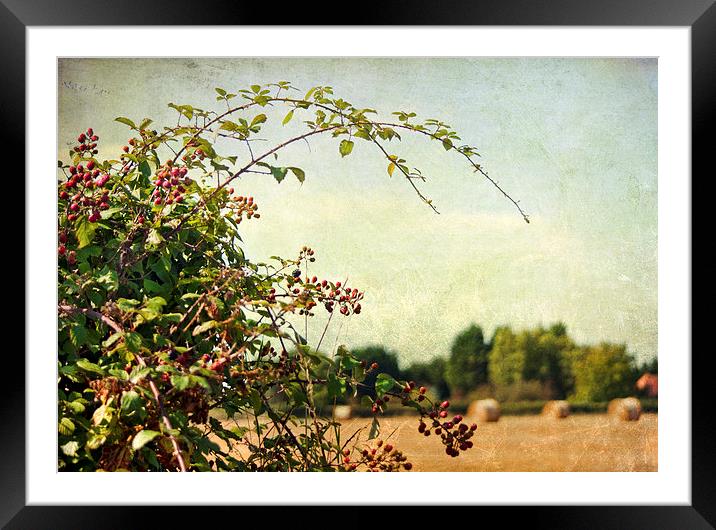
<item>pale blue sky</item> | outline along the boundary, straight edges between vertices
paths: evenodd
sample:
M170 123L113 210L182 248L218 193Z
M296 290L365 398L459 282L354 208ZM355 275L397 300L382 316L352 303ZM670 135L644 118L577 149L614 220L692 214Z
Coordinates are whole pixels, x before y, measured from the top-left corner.
M222 59L62 60L59 71L60 157L79 130L93 125L103 139L101 155L113 156L128 136L125 126L112 122L114 116L153 117L157 124L175 124L175 112L165 106L169 101L207 108L214 105L214 86L230 89L287 79L302 89L325 83L354 105L383 111L412 110L421 118L437 117L453 125L464 141L479 148L484 166L532 217L527 226L512 205L484 180L472 173L458 157L445 151L436 143L413 138L391 147L431 178L424 188L442 213L438 216L422 204L402 178L388 178L382 158L370 145L357 142L353 155L341 160L334 141L323 139L287 148L281 159L286 165L300 165L308 175L303 187L290 177L280 185L263 175L247 175L236 188L238 193L253 195L261 208L262 220L242 226L249 256L260 260L274 254L293 256L305 243L317 249L316 274L343 280L367 292L362 315L333 325L326 345L381 343L398 351L403 364L447 353L453 336L472 321L481 324L489 334L500 323L520 328L562 320L578 342L595 342L603 340L624 342L642 359L657 354L657 63L655 59L563 59L559 58L491 59ZM267 124L266 135L275 141L301 129L297 119L287 128ZM321 314L308 336L315 339L325 320ZM247 153L232 146L240 157ZM286 112L277 111L278 122Z

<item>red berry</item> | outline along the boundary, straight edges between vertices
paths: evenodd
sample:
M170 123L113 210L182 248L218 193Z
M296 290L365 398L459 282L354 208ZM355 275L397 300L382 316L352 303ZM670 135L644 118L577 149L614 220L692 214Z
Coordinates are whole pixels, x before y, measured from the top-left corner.
M87 168L88 170L92 170L94 168L95 164L96 163L92 160L90 160L87 164Z
M447 411L443 410L444 411L440 411L439 415L442 419L443 418L447 417Z
M448 408L450 404L449 401L445 400L447 401L443 401L440 406L441 408L446 409Z
M370 368L373 370L379 369L378 368L379 366L377 362L376 364L375 362L371 364Z
M140 224L144 224L145 220L145 218L141 215L139 215L137 219L137 223Z
M129 147L127 146L123 146L122 150L126 153L130 152L129 151Z
M67 239L67 236L65 232L59 234L59 241L62 243L66 243Z
M59 255L63 255L66 253L66 249L65 245L61 244L58 248L58 251Z

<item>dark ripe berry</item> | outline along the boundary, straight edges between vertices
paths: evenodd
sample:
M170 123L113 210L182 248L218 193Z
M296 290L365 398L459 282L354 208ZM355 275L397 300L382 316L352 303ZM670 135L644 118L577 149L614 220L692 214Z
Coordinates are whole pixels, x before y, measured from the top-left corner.
M440 435L442 433L442 429L438 427L438 428L435 429L435 433L436 435Z
M463 418L461 415L455 415L452 421L453 421L454 424L457 424L461 422Z
M450 404L449 401L445 400L447 401L443 401L440 406L441 408L446 409L448 408Z
M145 221L145 220L144 216L140 215L139 215L137 219L137 223L139 224L143 224Z
M423 433L427 427L428 426L424 423L422 421L419 425L418 430L418 432Z
M383 401L384 399L385 404L386 403L390 401L390 397L388 396L384 396Z
M68 214L67 217L68 221L73 221L78 218L76 214Z
M61 244L60 246L59 244L58 251L59 255L63 255L66 253L66 249L65 245Z
M407 462L403 464L404 469L408 471L410 471L412 468L412 463L408 462Z
M69 196L69 194L65 191L63 190L60 194L60 198L64 200L66 200Z
M87 168L88 170L92 170L94 168L95 164L96 163L92 160L90 160L87 164Z
M70 265L74 265L76 262L76 255L75 251L71 251L68 253L67 260L68 264Z
M354 309L354 311L356 314L360 314L361 310L361 305L359 304L357 304Z
M298 269L297 269L292 272L292 276L295 278L296 278L300 277L301 273L302 272Z
M93 142L97 142L99 138L97 137L99 136L93 135L92 135L90 139Z
M392 451L393 450L393 446L390 444L386 444L384 448L384 451L388 453Z
M69 166L69 173L73 175L76 173L77 169L75 166Z
M158 206L162 204L162 199L158 197L158 198L155 199L154 204Z
M59 241L62 243L66 243L67 241L67 234L63 232L59 234Z
M383 444L383 442L380 438L378 441L377 439L376 445L377 447L381 447Z
M70 211L75 212L77 212L79 209L79 205L76 203L72 203L70 206Z
M324 287L324 289L327 285L327 281L325 280L324 279L321 283L321 287Z
M443 424L443 428L447 430L448 430L452 429L453 425L453 423L451 422L446 422L444 423Z
M470 429L471 431L475 431L477 428L477 424L473 423L470 427Z
M421 401L425 400L425 395L422 395L422 394L417 397L417 401L421 402Z
M85 141L86 137L84 133L82 133L77 137L77 141L81 143L83 143Z
M466 441L465 444L467 447L468 448L472 448L473 446L473 442L471 441Z
M426 430L424 433L424 436L430 436L431 432L430 430Z
M93 136L94 132L92 128L88 128L87 131L87 135L92 136Z

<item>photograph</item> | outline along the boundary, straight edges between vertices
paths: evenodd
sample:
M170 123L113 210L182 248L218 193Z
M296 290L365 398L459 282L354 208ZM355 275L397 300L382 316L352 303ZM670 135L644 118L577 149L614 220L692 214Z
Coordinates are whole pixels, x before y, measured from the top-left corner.
M659 57L536 56L108 57L57 56L56 219L57 375L57 472L649 472L658 473L659 257L658 253Z

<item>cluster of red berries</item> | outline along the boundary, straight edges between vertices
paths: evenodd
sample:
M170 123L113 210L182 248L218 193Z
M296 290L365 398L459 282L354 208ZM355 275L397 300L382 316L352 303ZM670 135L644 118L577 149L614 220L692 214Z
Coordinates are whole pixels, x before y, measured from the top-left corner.
M164 204L169 205L183 202L184 198L185 189L184 185L189 185L192 181L187 175L188 171L186 167L173 167L170 160L157 172L156 179L154 182L155 188L152 194L153 203L158 206Z
M88 128L86 132L80 134L77 138L78 145L74 146L73 150L78 153L82 153L97 154L97 142L99 138L94 132L92 128Z
M470 439L473 435L478 426L474 423L468 427L463 421L463 417L459 414L454 416L451 420L447 419L448 415L449 401L443 401L437 408L429 413L430 425L421 420L417 430L425 436L429 436L432 432L441 437L441 441L446 446L445 453L452 457L457 457L461 451L465 451L473 447L473 443Z
M103 189L108 182L110 177L108 173L102 173L96 166L94 159L87 162L86 167L81 164L69 167L70 178L64 184L59 194L61 200L68 201L67 210L67 218L70 222L75 220L83 213L87 213L89 222L97 222L101 219L100 211L109 209L109 195L107 190Z
M203 161L205 159L206 155L201 148L197 148L199 149L195 149L193 153L188 152L182 156L182 160L188 163L190 160L194 160L198 159ZM195 148L200 144L196 140L192 140L186 144L186 148Z
M58 255L63 256L67 255L67 262L70 266L74 266L76 263L76 253L73 249L68 252L66 246L68 239L67 232L60 232L59 237Z
M238 196L231 199L231 203L227 206L234 211L233 212L237 223L241 223L244 216L249 219L254 218L260 218L260 214L257 213L258 205L254 203L253 197ZM228 191L229 195L233 194L233 188L229 188Z
M351 462L350 451L347 449L343 451L343 464L347 470L356 470L359 464L367 466L367 471L373 472L384 471L398 471L402 468L408 471L412 469L412 465L404 454L389 443L383 444L383 440L376 440L375 447L369 448L365 448L361 451L359 459L355 462Z

